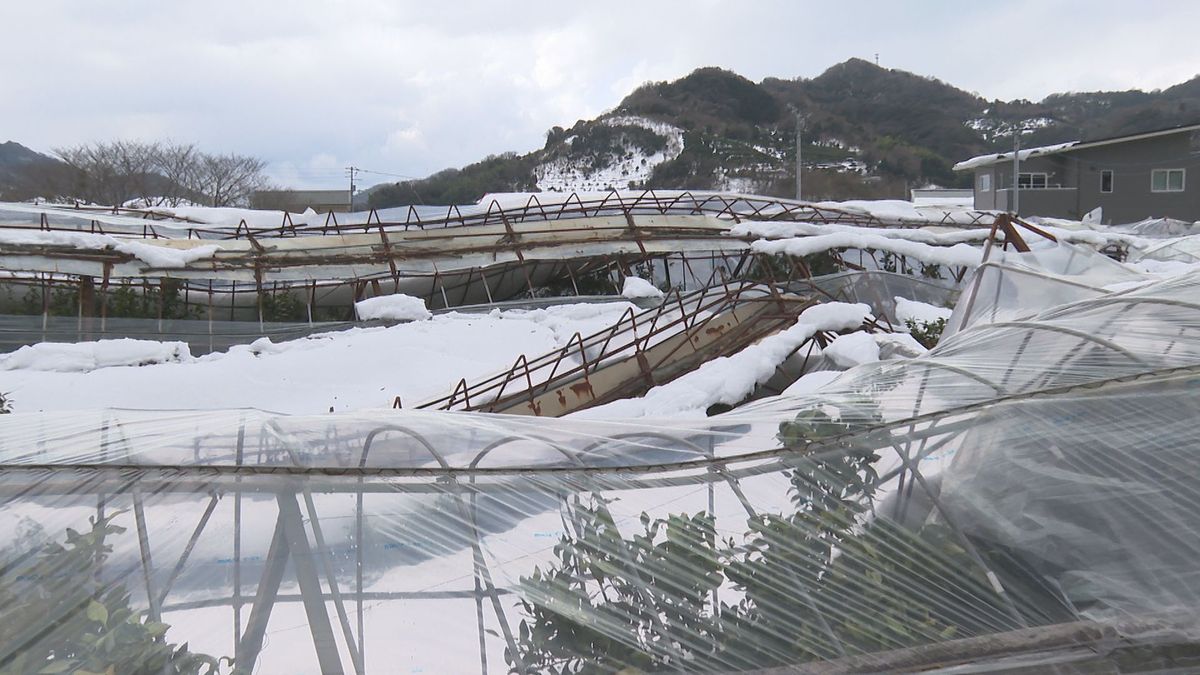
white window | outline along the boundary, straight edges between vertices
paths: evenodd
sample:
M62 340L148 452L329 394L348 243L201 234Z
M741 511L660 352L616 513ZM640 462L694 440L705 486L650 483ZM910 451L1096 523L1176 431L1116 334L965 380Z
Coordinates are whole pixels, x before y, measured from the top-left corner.
M1179 192L1184 191L1185 183L1185 169L1156 169L1152 171L1151 182L1151 188L1152 192Z
M1046 188L1048 184L1047 173L1020 173L1018 177L1018 187L1021 189L1031 189Z
M1111 170L1101 170L1101 182L1100 193L1112 193L1114 186L1114 172Z
M991 190L991 174L987 173L980 173L978 179L978 190L982 192L987 192Z

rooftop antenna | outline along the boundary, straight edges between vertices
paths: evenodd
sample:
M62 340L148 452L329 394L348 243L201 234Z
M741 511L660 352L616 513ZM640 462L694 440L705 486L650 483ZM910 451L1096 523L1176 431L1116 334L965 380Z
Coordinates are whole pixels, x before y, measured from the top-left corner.
M874 55L875 61L875 65L879 67L879 55L877 51Z

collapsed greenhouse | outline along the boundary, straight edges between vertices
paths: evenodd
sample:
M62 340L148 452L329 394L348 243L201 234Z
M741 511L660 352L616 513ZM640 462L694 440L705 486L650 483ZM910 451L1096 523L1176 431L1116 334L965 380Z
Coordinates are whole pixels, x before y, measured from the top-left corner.
M982 212L908 213L727 195L613 195L486 206L421 229L370 213L352 223L216 229L201 222L37 207L35 227L0 231L0 255L12 283L39 290L40 312L8 317L5 333L25 350L0 357L0 372L18 382L15 411L0 420L0 530L8 536L0 568L0 672L130 671L213 672L1147 672L1200 667L1196 395L1200 388L1200 270L1187 234L1020 221ZM442 390L410 401L385 387L371 406L345 411L218 406L61 407L37 396L37 386L61 386L29 365L50 338L174 337L204 353L270 335L334 344L342 332L397 330L389 322L315 321L312 310L404 291L446 316L509 316L515 306L594 302L640 272L667 292L634 294L608 313L561 325L551 346L475 375L449 373ZM202 309L186 317L110 317L105 295L127 282L144 292L169 280ZM148 363L142 352L117 364L126 384L154 369L175 374L221 362L221 354ZM926 350L911 314L915 306L952 307L936 345ZM264 302L281 293L300 294L303 320L265 322ZM53 316L53 293L64 289L74 316ZM215 317L216 307L250 307L250 313Z

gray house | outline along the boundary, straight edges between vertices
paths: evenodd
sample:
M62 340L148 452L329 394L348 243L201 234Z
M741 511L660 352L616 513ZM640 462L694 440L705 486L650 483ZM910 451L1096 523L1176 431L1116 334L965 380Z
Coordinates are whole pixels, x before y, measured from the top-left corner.
M1020 150L1017 180L1018 215L1059 217L1078 220L1097 209L1098 222L1109 224L1129 223L1152 217L1166 217L1189 221L1200 221L1200 123L1098 140L1068 143ZM1012 211L1014 174L1012 151L976 157L956 164L954 170L974 172L974 204L976 209Z

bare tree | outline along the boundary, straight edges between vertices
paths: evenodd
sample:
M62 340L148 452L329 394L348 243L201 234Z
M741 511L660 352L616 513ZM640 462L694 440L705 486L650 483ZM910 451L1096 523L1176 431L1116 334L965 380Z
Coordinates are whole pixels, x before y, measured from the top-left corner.
M74 192L76 197L91 202L116 205L122 205L133 199L148 200L161 184L161 176L157 173L158 166L159 144L136 141L114 141L82 145L54 150L60 159L75 171Z
M211 206L244 206L249 204L250 197L254 191L265 187L266 179L263 173L266 165L262 159L234 154L214 155L202 155L199 165L199 189Z
M55 153L70 167L68 186L63 192L72 198L95 203L123 205L133 200L144 206L177 206L187 201L215 206L248 205L252 191L266 187L265 162L257 158L234 154L206 154L189 144L131 141L111 141L56 149Z
M199 172L198 165L201 152L192 144L166 143L160 146L157 161L157 169L166 180L168 188L157 204L175 207L187 202L199 202L205 200L199 189Z

